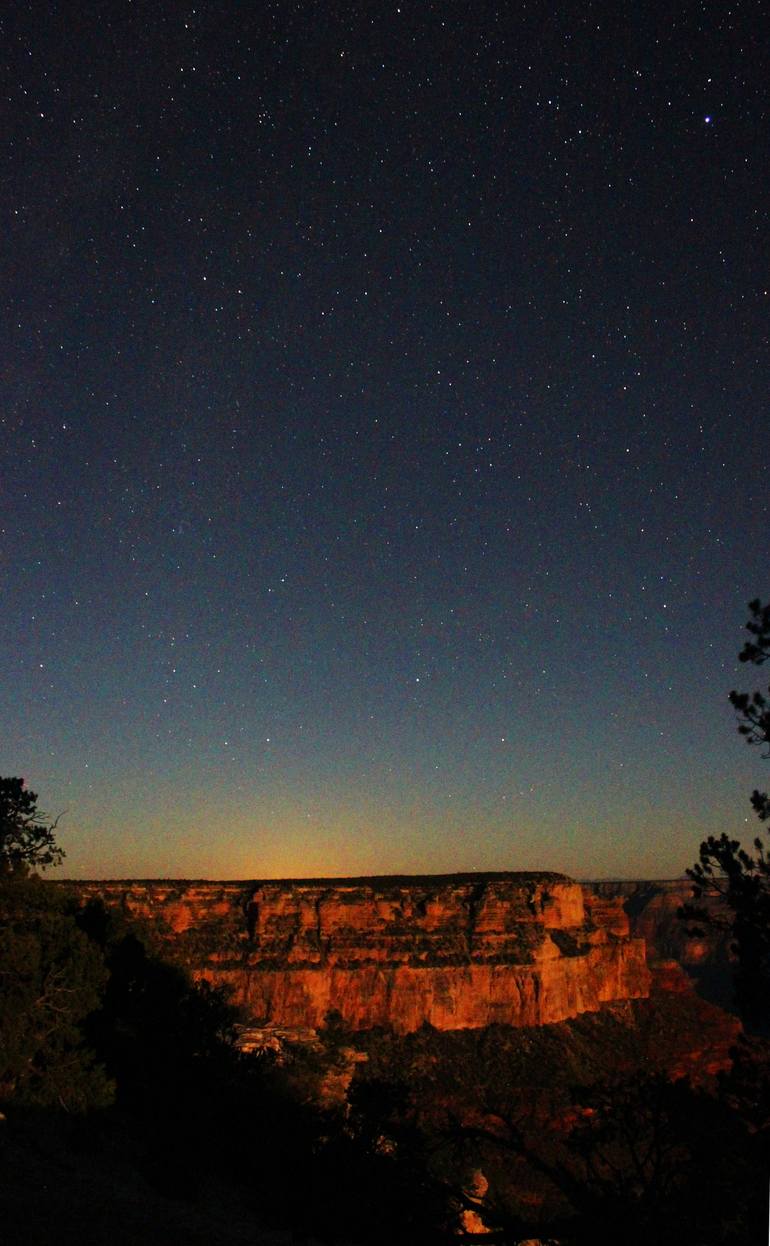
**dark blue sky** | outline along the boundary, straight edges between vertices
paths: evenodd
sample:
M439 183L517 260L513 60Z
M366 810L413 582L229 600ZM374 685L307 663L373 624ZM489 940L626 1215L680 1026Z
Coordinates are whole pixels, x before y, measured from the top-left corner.
M758 7L462 4L189 6L174 3L35 5L2 18L1 523L2 655L0 773L23 774L52 814L66 808L61 835L70 875L280 875L544 867L586 875L674 875L692 862L704 833L747 828L748 791L762 780L760 762L736 737L726 693L751 679L735 662L750 597L768 594L768 65Z

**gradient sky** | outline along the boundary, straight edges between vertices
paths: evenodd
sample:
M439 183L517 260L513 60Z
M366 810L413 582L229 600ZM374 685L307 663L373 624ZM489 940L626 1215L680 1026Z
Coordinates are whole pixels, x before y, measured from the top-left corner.
M66 876L252 877L543 868L584 876L675 876L691 863L706 832L753 833L747 795L767 778L737 734L726 692L760 682L736 663L750 597L768 595L768 114L766 36L758 6L437 3L161 4L145 2L11 5L2 20L0 415L0 774L22 774L60 824Z

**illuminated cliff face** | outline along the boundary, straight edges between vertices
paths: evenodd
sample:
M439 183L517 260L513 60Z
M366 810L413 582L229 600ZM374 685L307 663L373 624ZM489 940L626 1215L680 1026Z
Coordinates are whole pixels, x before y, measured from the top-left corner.
M182 960L198 978L228 983L255 1023L316 1028L333 1009L353 1028L388 1026L405 1033L427 1022L439 1029L479 1027L494 1023L524 1026L564 1020L616 1000L645 997L650 989L643 939L631 939L621 901L586 905L582 888L562 875L494 875L227 883L119 882L76 884L84 900L96 895L130 915L151 922L174 958Z

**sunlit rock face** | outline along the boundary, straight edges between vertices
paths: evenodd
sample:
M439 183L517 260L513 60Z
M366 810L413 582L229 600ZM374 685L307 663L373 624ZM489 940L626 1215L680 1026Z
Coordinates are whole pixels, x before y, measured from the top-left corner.
M523 1026L561 1021L611 1002L648 996L650 981L643 938L631 938L622 900L586 901L580 885L559 874L473 874L449 876L258 882L254 883L114 882L76 884L83 901L94 896L151 925L174 957L187 965L196 977L229 984L254 1023L316 1028L333 1009L353 1028L387 1026L406 1033L426 1022L439 1029L480 1027L495 1023Z

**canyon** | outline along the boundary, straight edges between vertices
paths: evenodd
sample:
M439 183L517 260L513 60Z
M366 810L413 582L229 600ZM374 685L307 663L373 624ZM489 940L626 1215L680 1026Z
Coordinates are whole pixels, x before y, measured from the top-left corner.
M291 880L248 882L113 881L74 883L81 903L96 899L143 927L170 958L184 965L196 979L227 985L252 1025L317 1029L332 1012L354 1031L381 1026L406 1034L426 1023L444 1031L493 1025L532 1026L567 1020L617 1002L647 998L651 986L645 938L632 933L623 895L602 894L557 873L474 873L442 876Z
M646 881L600 881L583 883L584 891L594 905L606 899L612 906L620 901L627 916L631 935L646 941L648 966L660 975L668 966L669 972L678 965L702 997L724 1008L732 1006L732 960L730 947L732 940L729 928L682 920L678 915L681 907L693 903L691 883L687 879ZM714 892L705 894L696 904L718 921L721 910L720 897Z

